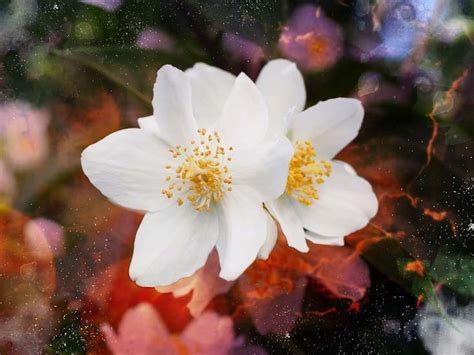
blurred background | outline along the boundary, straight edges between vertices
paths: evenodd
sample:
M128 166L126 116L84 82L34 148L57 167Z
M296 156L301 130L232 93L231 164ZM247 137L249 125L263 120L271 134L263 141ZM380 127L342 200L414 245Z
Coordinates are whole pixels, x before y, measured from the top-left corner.
M260 0L81 0L1 0L0 9L0 354L187 354L269 354L398 353L474 354L474 216L473 136L474 132L474 2L470 0L340 0L336 1ZM359 137L338 155L372 183L380 204L379 213L366 228L346 238L346 247L312 246L308 254L297 253L280 240L267 261L257 261L235 283L217 279L215 254L205 267L171 294L167 289L140 288L129 280L128 272L134 236L142 215L112 205L88 181L80 169L80 153L86 146L121 128L137 126L137 118L151 114L151 96L157 70L166 63L184 70L197 62L206 62L237 74L243 70L254 80L267 60L281 57L295 61L305 77L309 106L332 97L356 97L364 103L366 115Z

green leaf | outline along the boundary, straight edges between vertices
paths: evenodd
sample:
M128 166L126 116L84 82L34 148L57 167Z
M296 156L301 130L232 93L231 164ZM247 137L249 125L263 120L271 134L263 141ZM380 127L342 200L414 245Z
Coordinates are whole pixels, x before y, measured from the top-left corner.
M410 257L397 240L393 238L386 238L372 245L365 250L362 255L366 261L394 282L398 284L408 292L412 294L416 297L420 297L426 302L430 302L434 303L441 316L447 319L447 315L441 303L434 287L431 275L425 272L418 273L407 270L407 264L418 261Z
M153 87L156 77L156 72L163 64L171 64L184 69L192 65L194 56L189 56L182 53L178 56L153 50L147 50L136 48L106 47L83 47L74 49L54 50L50 53L56 57L67 61L77 66L85 68L91 71L95 74L125 90L131 95L151 109L151 98ZM98 79L91 75L90 81L95 81Z
M429 273L433 279L447 286L459 294L470 298L474 298L474 258L473 256L454 251L447 248L442 248L433 263L429 269Z
M454 125L450 125L450 127L445 136L445 141L447 145L453 145L465 143L471 141L472 141L473 137L459 126L452 124Z

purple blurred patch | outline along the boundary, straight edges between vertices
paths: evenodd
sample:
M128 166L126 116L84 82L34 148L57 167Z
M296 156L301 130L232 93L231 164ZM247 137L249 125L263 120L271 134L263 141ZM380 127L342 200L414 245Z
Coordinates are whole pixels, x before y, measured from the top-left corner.
M139 48L146 49L153 49L160 50L164 52L173 52L175 49L175 43L174 39L167 34L159 30L151 28L147 28L142 31L139 35L137 39L136 43Z
M279 48L284 56L296 62L302 70L323 70L332 66L339 60L343 53L343 33L339 26L333 21L326 16L320 8L313 5L302 5L295 10L281 33L279 41Z
M80 2L101 8L106 11L112 12L117 10L122 4L122 0L80 0Z
M236 60L246 62L247 69L247 73L252 77L256 77L265 58L265 54L261 46L256 43L249 40L239 35L232 33L225 33L223 36L223 46L224 50Z

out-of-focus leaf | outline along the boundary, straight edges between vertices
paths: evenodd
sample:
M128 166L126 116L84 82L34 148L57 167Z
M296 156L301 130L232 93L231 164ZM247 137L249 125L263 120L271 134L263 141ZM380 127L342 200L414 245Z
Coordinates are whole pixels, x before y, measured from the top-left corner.
M369 246L362 252L362 256L374 267L393 281L403 285L405 283L403 278L399 271L399 267L397 260L401 259L404 260L408 259L408 255L403 249L398 241L392 238L385 238Z
M431 279L428 274L421 274L410 269L407 265L410 263L416 263L417 261L409 256L396 239L392 238L385 238L371 245L365 249L362 255L371 265L381 272L391 280L397 283L407 291L425 301L432 301L441 304L436 293Z
M157 70L164 64L171 64L181 69L185 69L189 67L199 58L185 53L172 54L151 50L137 48L107 47L83 47L74 49L54 50L51 52L54 56L70 62L76 65L87 69L91 71L95 74L125 90L131 95L143 103L146 107L151 108L151 98L154 81L155 82ZM92 81L98 80L90 76Z
M441 249L429 270L430 275L437 281L447 286L460 294L471 298L474 297L474 258L473 256L453 251L447 248Z
M446 132L445 139L447 145L453 145L460 144L472 141L473 140L473 136L459 126L455 125L451 125L448 131Z
M136 98L149 107L151 107L151 97L144 94L137 88L139 84L129 82L134 80L130 78L137 78L138 76L132 74L129 67L120 67L119 65L109 62L101 56L95 55L87 54L82 51L64 50L65 51L54 50L53 54L59 57L70 61L80 66L87 68L100 75L104 78L124 89ZM148 88L147 92L151 92L150 85L153 81L148 78L141 81L141 87L148 83Z

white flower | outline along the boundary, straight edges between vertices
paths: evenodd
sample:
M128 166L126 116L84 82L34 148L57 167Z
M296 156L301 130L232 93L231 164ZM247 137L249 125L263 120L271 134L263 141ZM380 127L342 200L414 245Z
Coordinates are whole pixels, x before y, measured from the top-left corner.
M276 234L263 208L263 202L277 198L284 191L288 173L288 165L293 152L291 144L284 135L268 135L269 119L265 101L254 83L244 74L235 77L219 69L199 64L184 73L168 64L159 70L154 90L153 115L139 120L140 128L121 130L88 147L82 154L83 170L93 184L112 201L125 207L147 212L137 232L130 270L130 277L142 286L164 286L191 275L202 266L215 246L219 254L222 278L229 280L235 279L253 262L260 250L266 255L268 248L266 240L273 246Z
M344 236L364 227L376 213L378 208L378 201L369 183L357 175L350 165L332 158L356 137L360 128L364 113L363 107L358 100L346 98L337 98L321 102L303 111L306 99L306 95L303 78L294 63L280 59L269 62L262 70L256 83L266 101L269 111L272 132L286 132L296 149L290 165L286 192L277 199L266 203L268 210L278 220L290 246L304 252L308 251L307 240L318 244L344 245Z

